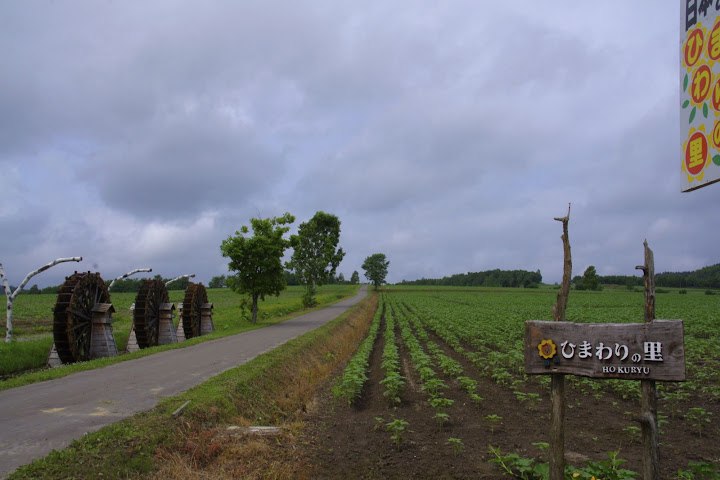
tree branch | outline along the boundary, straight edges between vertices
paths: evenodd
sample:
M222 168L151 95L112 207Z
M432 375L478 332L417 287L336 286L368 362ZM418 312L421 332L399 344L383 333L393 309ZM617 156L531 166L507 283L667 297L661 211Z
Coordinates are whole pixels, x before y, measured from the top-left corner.
M142 268L140 269L136 269L112 280L112 281L108 287L108 290L112 289L113 285L119 280L124 279L128 277L137 273L144 272L152 272L152 268Z
M82 257L70 257L66 258L59 258L51 262L28 274L17 289L13 292L12 296L13 300L24 287L32 277L47 270L52 267L60 263L69 262L73 261L78 262L82 261Z
M568 214L564 217L558 218L554 218L554 220L562 222L563 226L563 234L561 238L563 242L564 252L564 259L563 278L560 291L558 292L556 305L552 309L553 317L555 321L565 321L565 314L571 285L572 267L571 251L569 242L568 227L570 212L570 203L568 209Z
M186 278L194 278L195 276L195 274L188 274L190 275L185 275L179 276L168 281L164 284L167 286L172 283L181 279Z
M0 263L0 277L2 277L3 284L7 298L6 335L6 343L11 343L13 335L12 315L13 303L16 297L32 277L60 263L73 261L78 262L82 261L82 257L71 257L67 258L59 258L45 265L34 271L30 272L12 294L2 265Z

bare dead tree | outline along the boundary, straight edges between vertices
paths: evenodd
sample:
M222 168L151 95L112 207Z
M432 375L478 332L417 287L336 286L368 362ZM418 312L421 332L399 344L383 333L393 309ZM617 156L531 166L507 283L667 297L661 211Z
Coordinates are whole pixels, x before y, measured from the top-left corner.
M657 412L658 406L656 384L654 380L641 380L642 396L641 402L642 413L633 419L641 424L643 443L643 480L659 480L659 457L658 446L659 442L657 422ZM644 265L634 267L643 271L644 281L644 323L651 323L655 318L655 289L654 266L654 255L645 239L644 244Z
M168 281L164 284L167 286L172 283L179 280L186 278L194 278L195 276L195 274L188 274L190 275L185 275L179 276Z
M108 287L108 290L112 289L113 285L119 280L121 280L140 272L152 272L152 268L142 268L140 269L136 269L129 272L121 276L116 278L112 281Z
M7 314L6 325L7 329L5 342L8 343L12 343L13 334L12 315L13 303L15 299L32 277L60 263L73 261L78 262L82 261L82 257L71 257L67 258L59 258L27 274L27 275L20 285L12 293L2 265L0 262L0 277L2 281L7 299Z
M552 308L553 317L555 321L565 321L565 314L571 285L572 267L572 263L571 252L568 234L568 227L570 212L570 203L568 207L568 212L566 216L560 218L556 217L554 220L562 222L563 226L563 234L561 238L563 242L564 252L564 256L563 277L562 284L557 296L557 302Z
M565 467L564 444L565 418L565 376L561 374L551 374L551 395L552 403L550 441L550 480L563 480ZM557 297L557 302L552 308L553 317L555 321L565 321L565 316L570 288L572 272L572 265L571 252L568 233L568 227L570 212L570 205L569 203L567 216L553 219L563 223L563 234L561 238L563 242L564 254L563 278L561 287Z

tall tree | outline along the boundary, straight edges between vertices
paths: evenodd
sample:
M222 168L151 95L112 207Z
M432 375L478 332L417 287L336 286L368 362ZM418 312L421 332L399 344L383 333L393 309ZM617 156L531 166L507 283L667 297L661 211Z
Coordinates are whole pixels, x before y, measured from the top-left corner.
M597 290L600 288L598 278L595 267L591 264L585 271L582 277L576 285L576 289L581 290Z
M294 250L291 259L287 264L288 268L293 269L302 284L306 285L307 289L303 302L306 307L315 306L315 297L316 287L324 284L334 277L337 268L345 255L342 248L338 248L340 233L340 221L337 216L319 211L307 222L302 223L299 227L298 234L291 237L291 244Z
M351 284L358 284L359 282L359 274L357 271L353 271L350 281Z
M362 266L365 271L365 277L372 282L376 290L377 290L379 286L385 283L385 278L388 272L388 267L390 263L386 258L385 254L377 253L366 258Z
M257 322L258 299L264 300L266 295L279 295L286 285L282 259L285 249L290 246L290 241L283 237L295 219L289 212L281 217L276 217L265 219L250 219L254 236L249 236L249 228L245 226L222 242L220 248L223 256L230 259L228 267L237 274L228 278L228 282L233 289L242 295L246 295L252 300L252 324Z
M226 286L226 279L225 275L222 275L218 276L213 276L208 285L209 288L222 288Z

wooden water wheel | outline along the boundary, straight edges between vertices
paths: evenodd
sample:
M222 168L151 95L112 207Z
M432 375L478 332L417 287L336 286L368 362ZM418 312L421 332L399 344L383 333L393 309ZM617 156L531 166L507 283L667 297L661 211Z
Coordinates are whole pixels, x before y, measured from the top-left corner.
M145 348L158 345L158 339L160 318L160 308L163 303L169 303L169 295L166 286L162 280L145 280L141 286L135 299L135 308L133 314L134 325L138 346L141 348Z
M200 283L196 284L191 282L186 289L183 302L182 320L184 333L187 339L199 336L201 335L201 308L203 304L208 303L208 299L205 287Z
M53 310L53 337L58 355L63 363L70 363L89 360L90 355L92 324L92 311L96 304L103 303L111 303L108 288L99 273L84 272L80 273L76 272L66 279L59 291L55 306Z

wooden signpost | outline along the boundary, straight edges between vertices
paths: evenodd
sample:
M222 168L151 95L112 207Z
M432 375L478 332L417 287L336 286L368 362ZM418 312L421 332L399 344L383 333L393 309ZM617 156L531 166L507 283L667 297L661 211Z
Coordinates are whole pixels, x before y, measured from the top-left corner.
M566 374L570 374L602 379L640 380L642 384L642 412L634 418L642 425L643 439L643 479L648 480L659 480L659 457L658 453L656 381L682 381L686 379L684 338L682 320L655 320L654 262L653 254L645 241L645 265L636 268L643 270L645 282L643 323L620 324L608 323L584 323L564 322L558 315L554 315L556 321L527 321L525 328L525 373L530 374L551 374L554 381ZM564 435L551 435L550 479L563 479L564 463ZM556 395L553 387L553 410L551 432L561 431L564 427L564 395ZM566 271L570 247L566 245ZM566 219L563 240L567 240Z

